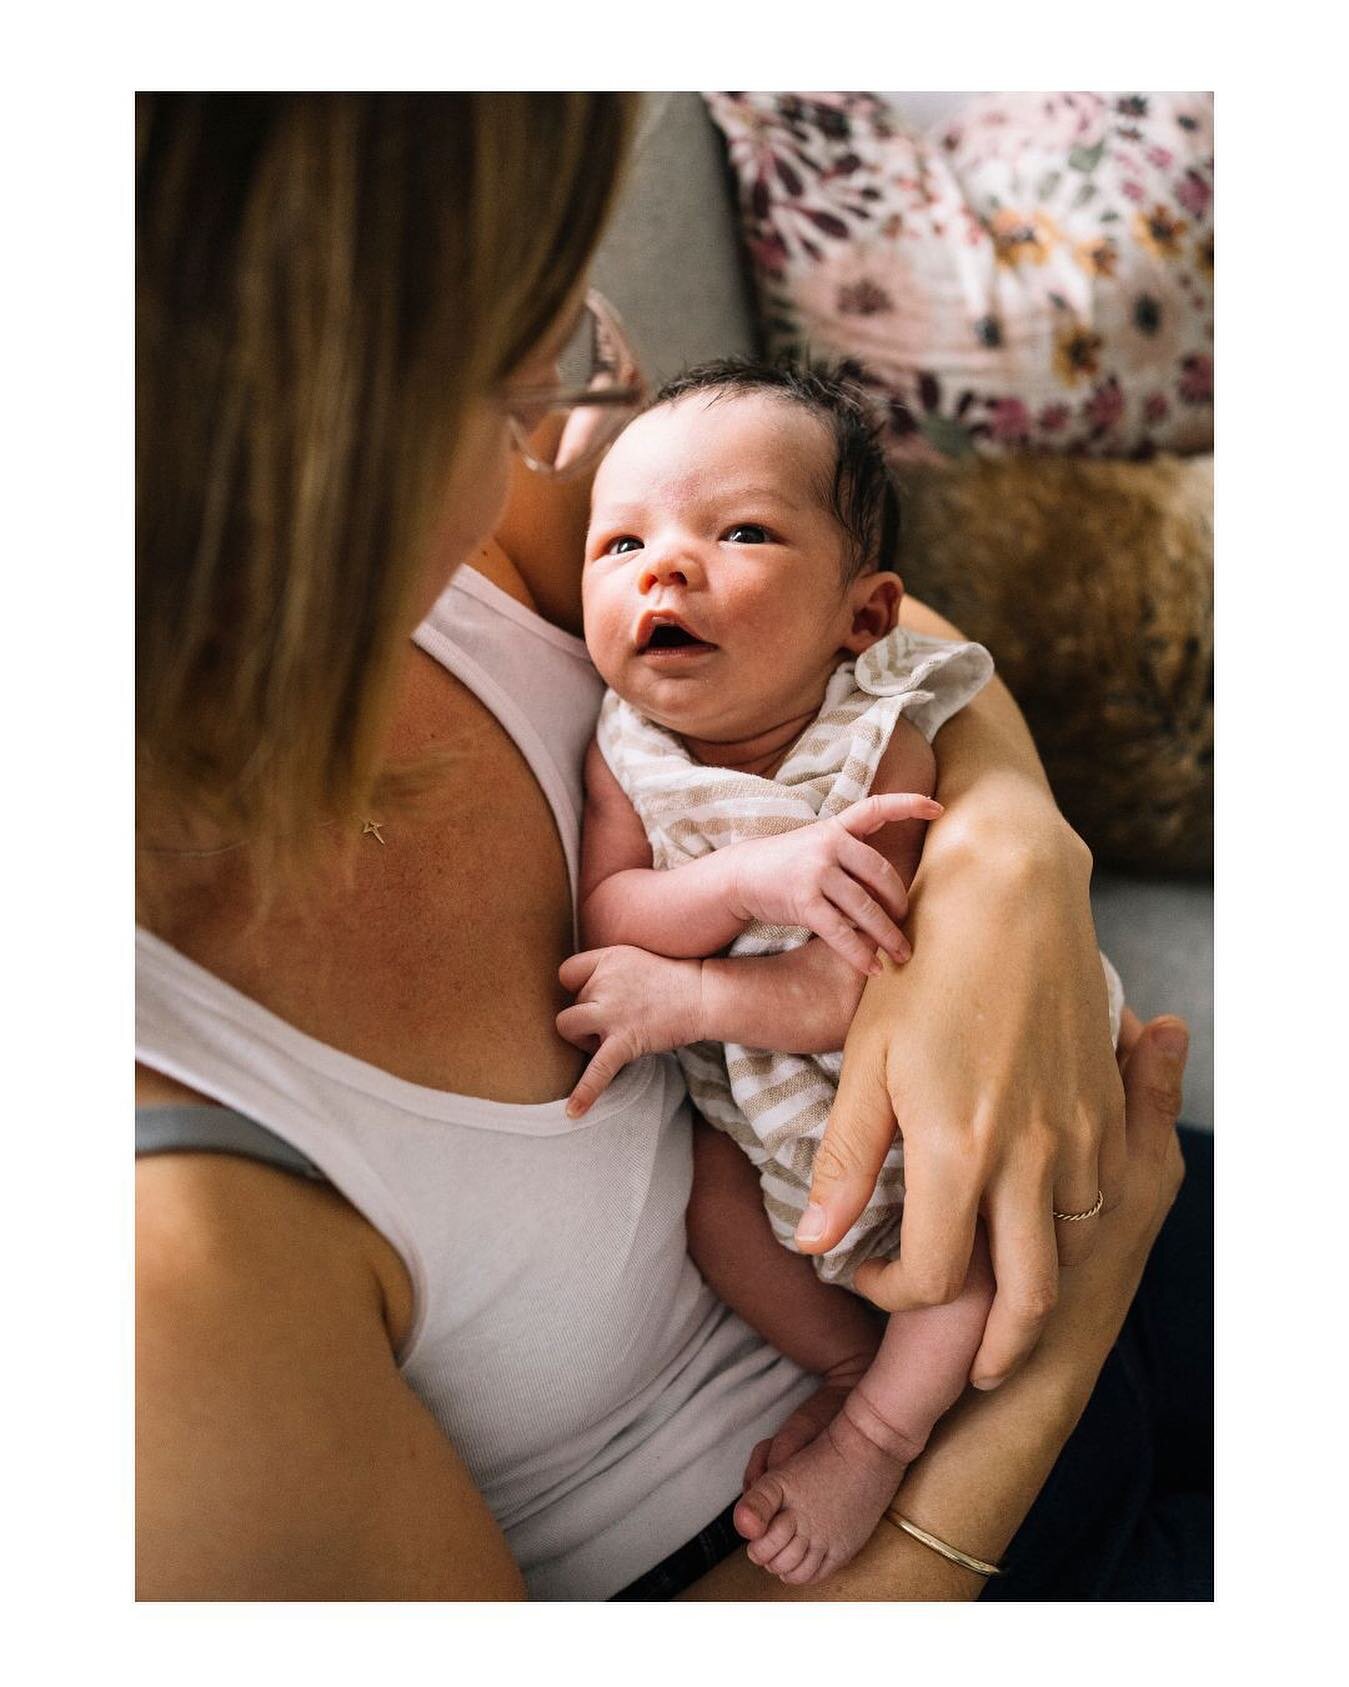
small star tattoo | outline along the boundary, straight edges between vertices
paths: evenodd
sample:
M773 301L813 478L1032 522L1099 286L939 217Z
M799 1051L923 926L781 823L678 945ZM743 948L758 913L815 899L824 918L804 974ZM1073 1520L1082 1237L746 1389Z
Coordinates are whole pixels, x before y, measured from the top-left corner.
M368 819L363 822L362 835L373 835L383 847L386 841L383 837L380 829L383 823Z

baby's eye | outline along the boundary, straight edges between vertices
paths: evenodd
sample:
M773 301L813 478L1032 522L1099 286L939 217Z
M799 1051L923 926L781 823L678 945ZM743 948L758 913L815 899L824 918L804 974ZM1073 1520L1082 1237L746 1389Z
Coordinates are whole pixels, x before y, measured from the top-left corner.
M634 535L621 535L609 541L604 550L604 555L619 555L626 554L630 551L642 549L642 541Z
M770 542L769 532L762 525L750 523L738 523L727 530L725 537L730 543L745 544L762 544Z

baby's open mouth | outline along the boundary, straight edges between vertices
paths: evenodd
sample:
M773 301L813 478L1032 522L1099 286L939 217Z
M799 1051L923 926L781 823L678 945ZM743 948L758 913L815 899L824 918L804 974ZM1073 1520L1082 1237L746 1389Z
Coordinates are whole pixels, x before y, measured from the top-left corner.
M638 654L674 653L689 654L712 651L717 647L699 637L697 633L672 616L660 616L644 621L638 632L637 645Z

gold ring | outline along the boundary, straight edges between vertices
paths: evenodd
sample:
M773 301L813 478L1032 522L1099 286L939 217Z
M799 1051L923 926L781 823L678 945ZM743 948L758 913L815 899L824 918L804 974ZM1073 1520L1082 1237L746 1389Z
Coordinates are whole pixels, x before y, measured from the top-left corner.
M1065 1213L1053 1209L1053 1218L1058 1221L1067 1222L1078 1222L1096 1217L1103 1207L1103 1193L1098 1187L1098 1193L1094 1203L1089 1209L1075 1213Z

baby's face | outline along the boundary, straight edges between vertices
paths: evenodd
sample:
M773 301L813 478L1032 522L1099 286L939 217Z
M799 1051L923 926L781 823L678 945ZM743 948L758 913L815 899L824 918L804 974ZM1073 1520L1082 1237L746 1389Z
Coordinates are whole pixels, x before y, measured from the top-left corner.
M788 401L764 393L737 397L695 393L641 416L620 436L599 469L594 488L583 584L586 640L592 659L608 685L650 718L680 735L723 742L742 741L815 710L853 627L852 594L843 585L844 535L826 500L835 467L833 443L823 424Z

